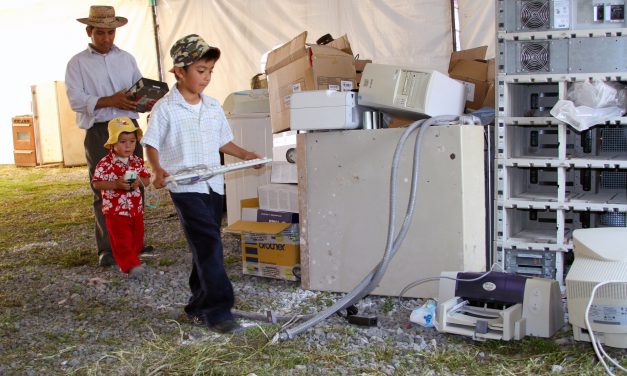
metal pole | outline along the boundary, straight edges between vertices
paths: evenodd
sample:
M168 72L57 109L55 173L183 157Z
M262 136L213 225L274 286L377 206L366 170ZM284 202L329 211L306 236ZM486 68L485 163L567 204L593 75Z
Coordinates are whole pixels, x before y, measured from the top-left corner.
M159 32L159 27L160 29L157 10L157 0L148 0L151 7L152 13L153 26L155 42L157 58L158 72L160 81L164 81L164 74L161 62L161 52Z

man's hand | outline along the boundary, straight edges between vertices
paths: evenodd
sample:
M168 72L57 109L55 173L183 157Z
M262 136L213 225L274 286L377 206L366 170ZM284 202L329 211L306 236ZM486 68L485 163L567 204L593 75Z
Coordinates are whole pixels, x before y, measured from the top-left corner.
M127 97L126 90L122 90L110 96L99 98L96 105L96 109L100 108L111 107L132 111L136 111L137 102L132 100L128 95Z

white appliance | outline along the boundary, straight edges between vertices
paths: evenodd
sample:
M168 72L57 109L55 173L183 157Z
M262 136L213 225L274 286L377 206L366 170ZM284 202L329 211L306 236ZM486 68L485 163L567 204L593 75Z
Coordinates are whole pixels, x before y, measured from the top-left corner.
M333 90L313 90L293 93L290 100L290 126L291 130L318 130L341 129L354 129L359 127L359 116L356 105L356 96L354 92L349 91L341 92Z
M64 81L53 81L31 86L34 121L34 130L37 164L61 163L65 166L78 166L86 164L84 145L85 130L78 128L76 124L76 115L72 110L68 100Z
M574 261L566 277L567 301L569 320L573 328L573 333L575 340L584 341L590 341L589 329L585 322L585 311L591 297L593 289L599 283L611 281L622 281L626 283L609 283L597 289L588 314L590 324L596 338L602 343L612 347L627 348L627 228L623 227L578 229L573 232Z
M228 95L224 102L223 107L225 114L232 114L255 113L269 113L269 97L267 89L255 89L251 90L247 90L234 92Z
M392 113L415 113L429 116L450 115L459 115L463 114L465 99L464 85L446 75L434 70L415 69L389 65L369 63L365 66L360 83L357 102L361 106L367 106L387 110Z
M230 104L225 101L225 106L229 107L229 111L240 112L227 114L227 119L234 135L234 143L248 150L254 151L262 157L272 157L273 138L269 112L254 112L265 107L258 104L252 105L252 103L265 100L267 108L268 97L262 94L253 96L249 96L237 94L242 92L237 92L230 95ZM270 183L271 169L270 165L265 165L259 169L247 169L231 172L225 175L227 218L228 225L240 220L241 214L240 200L257 197L257 187ZM241 160L228 155L224 155L225 163L235 163ZM265 89L246 91L260 93Z

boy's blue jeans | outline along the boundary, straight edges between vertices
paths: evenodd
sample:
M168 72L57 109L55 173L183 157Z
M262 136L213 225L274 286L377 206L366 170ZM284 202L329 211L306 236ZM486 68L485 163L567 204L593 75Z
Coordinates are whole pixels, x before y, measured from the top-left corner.
M207 325L213 325L233 318L231 310L234 304L234 292L223 263L223 251L220 230L223 211L223 196L214 192L209 194L195 193L170 193L193 256L192 270L189 279L189 284L191 291L191 296L185 308L186 314L194 316L200 316Z

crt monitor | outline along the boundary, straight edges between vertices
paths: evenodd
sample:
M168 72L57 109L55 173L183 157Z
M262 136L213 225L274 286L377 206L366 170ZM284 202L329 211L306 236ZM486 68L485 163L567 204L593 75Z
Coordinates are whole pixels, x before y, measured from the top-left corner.
M594 336L602 343L612 347L627 348L627 228L623 227L578 229L573 232L574 261L566 277L567 303L570 322L572 326L575 340L590 341L589 329L585 322L586 308L590 300L594 287L599 283L611 281L622 281L626 283L614 282L601 286L596 290L588 315L591 328L594 332Z

